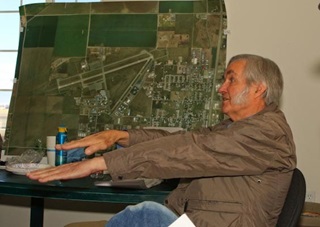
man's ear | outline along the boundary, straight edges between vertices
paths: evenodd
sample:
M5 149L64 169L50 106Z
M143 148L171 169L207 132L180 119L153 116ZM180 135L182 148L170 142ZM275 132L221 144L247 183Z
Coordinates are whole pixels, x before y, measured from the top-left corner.
M265 83L260 83L256 85L256 88L255 93L256 97L263 96L265 93L267 89L267 87Z

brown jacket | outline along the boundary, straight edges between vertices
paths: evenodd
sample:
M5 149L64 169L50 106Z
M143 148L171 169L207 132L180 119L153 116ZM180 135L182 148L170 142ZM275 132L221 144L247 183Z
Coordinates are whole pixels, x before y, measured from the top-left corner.
M168 197L165 204L179 215L186 213L197 227L215 226L219 227L232 226L252 227L275 226L277 219L282 207L291 179L292 171L296 166L296 156L292 133L283 114L276 105L271 104L262 111L248 118L234 122L226 120L215 126L201 129L195 132L180 132L171 134L160 130L129 130L130 147L104 154L107 166L113 179L122 179L142 177L167 179L174 178L181 178L180 184Z

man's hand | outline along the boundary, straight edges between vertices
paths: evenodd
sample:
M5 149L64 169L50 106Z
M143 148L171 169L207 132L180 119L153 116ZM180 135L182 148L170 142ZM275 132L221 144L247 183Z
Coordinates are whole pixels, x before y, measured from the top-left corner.
M28 177L33 180L37 180L42 183L48 182L49 181L60 180L64 180L80 178L88 176L93 173L100 171L106 170L107 169L106 164L103 157L97 157L95 158L82 161L66 164L60 166L47 168L34 171L27 173L27 177Z
M79 140L72 141L61 145L56 145L56 149L68 150L76 148L85 147L86 147L85 151L86 155L91 155L98 151L104 150L116 143L117 143L123 146L128 146L129 139L129 135L128 132L124 131L112 130L106 130L108 131L103 131L86 137Z

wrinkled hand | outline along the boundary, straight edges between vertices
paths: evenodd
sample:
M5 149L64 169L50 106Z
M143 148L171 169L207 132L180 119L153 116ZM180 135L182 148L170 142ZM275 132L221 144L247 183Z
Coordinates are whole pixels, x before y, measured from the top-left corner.
M60 180L64 180L80 178L88 176L93 173L95 173L99 171L102 171L107 169L106 164L103 157L96 157L96 158L85 160L80 162L76 162L62 165L60 166L47 168L34 171L27 173L27 177L28 177L33 180L37 180L42 183L48 182L49 181Z
M72 141L61 145L56 145L56 149L68 150L76 148L86 147L85 151L86 155L90 155L93 154L98 151L104 150L116 143L117 143L123 146L127 146L128 144L128 140L129 136L128 132L124 131L112 130L106 130L108 131L103 131L86 137L79 140Z

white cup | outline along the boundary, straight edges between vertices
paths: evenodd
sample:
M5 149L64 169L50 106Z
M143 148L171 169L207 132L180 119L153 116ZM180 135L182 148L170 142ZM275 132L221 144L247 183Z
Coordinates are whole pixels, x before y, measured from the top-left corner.
M46 142L47 152L46 151L47 155L47 161L49 165L54 166L55 166L55 160L56 154L55 150L56 140L56 136L47 136Z

